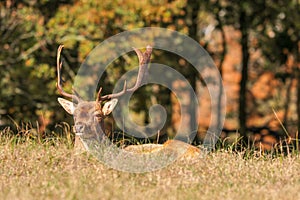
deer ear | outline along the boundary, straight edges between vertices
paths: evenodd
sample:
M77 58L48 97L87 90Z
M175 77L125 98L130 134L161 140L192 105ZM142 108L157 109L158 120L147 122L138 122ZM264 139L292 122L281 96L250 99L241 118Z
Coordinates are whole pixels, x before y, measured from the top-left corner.
M113 110L117 104L118 100L117 99L113 99L105 103L102 109L102 113L105 115L109 115Z
M73 115L75 108L75 104L72 102L68 100L62 98L58 98L58 101L60 104L65 110L66 111L70 114Z

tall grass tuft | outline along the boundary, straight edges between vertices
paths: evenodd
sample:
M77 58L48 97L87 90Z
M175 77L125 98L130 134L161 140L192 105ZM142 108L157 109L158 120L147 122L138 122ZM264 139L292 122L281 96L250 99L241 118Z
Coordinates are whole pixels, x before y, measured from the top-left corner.
M58 124L56 127L56 131L52 131L51 133L42 133L38 131L38 128L36 128L30 123L22 123L19 125L15 122L13 127L8 126L1 130L0 131L0 145L17 145L27 143L27 144L44 145L59 146L57 145L63 144L67 146L68 148L72 148L74 143L74 136L71 132L70 124L64 123Z

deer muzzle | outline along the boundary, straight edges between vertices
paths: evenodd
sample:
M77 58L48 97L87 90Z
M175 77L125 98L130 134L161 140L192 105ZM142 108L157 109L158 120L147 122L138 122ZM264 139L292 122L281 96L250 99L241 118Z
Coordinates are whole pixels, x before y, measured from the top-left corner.
M77 123L74 125L74 130L75 134L79 136L83 134L85 130L85 124L83 123L79 123L81 122Z

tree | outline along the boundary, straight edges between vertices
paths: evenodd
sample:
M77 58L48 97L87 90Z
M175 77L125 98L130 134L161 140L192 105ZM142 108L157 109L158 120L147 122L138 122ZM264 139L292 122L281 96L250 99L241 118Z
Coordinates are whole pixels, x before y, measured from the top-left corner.
M52 109L56 107L55 86L55 78L56 74L55 69L52 65L55 60L55 52L53 47L49 45L50 41L46 36L45 23L56 13L56 9L49 9L49 2L45 1L33 4L28 1L13 1L7 0L0 3L0 12L1 16L0 21L0 36L1 34L0 48L4 50L0 54L0 76L2 77L0 82L1 90L0 95L1 100L0 104L1 110L1 123L6 124L10 124L16 122L16 124L25 123L30 123L33 127L38 127L41 132L45 131L45 127L49 122L49 118L63 119L63 116L54 115ZM50 5L61 5L57 1ZM64 4L68 3L65 0Z

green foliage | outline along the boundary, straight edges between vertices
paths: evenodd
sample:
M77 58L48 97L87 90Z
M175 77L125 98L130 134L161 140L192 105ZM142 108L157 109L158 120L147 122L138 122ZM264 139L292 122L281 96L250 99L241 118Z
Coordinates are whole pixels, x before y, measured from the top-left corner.
M68 2L50 1L45 1L33 3L21 2L13 4L8 1L1 3L1 32L2 38L0 42L0 47L5 50L0 52L0 65L2 69L0 72L1 79L0 83L1 89L1 123L7 123L10 121L7 117L9 116L18 122L35 121L41 121L41 117L50 117L52 122L64 120L65 115L52 112L59 109L56 100L57 93L55 87L56 77L55 66L55 55L58 44L64 44L66 47L63 54L65 71L64 69L65 88L69 91L72 81L78 67L92 49L100 42L108 37L125 30L146 26L165 26L163 25L173 26L172 17L184 15L183 9L185 4L184 1L174 1L170 2L166 1L152 2L129 0L125 3L121 1L98 1L91 0L87 1L72 1ZM111 68L106 79L101 81L107 83L107 90L113 85L119 76L127 69L115 68ZM184 30L184 22L181 21L178 30ZM135 63L127 63L123 66L130 66ZM48 7L53 9L48 11Z
M185 0L139 1L134 0L118 1L75 0L59 1L44 0L40 1L13 1L8 0L0 2L0 68L0 100L0 125L11 123L10 117L17 122L38 122L42 125L49 125L52 130L56 122L63 121L71 122L71 117L65 114L56 101L58 95L55 84L56 80L55 66L56 62L56 50L59 44L64 44L65 48L62 55L64 62L63 76L65 90L70 91L78 68L88 54L94 47L107 38L123 31L141 27L154 26L169 28L189 35L195 39L201 41L201 30L209 24L216 23L218 27L228 25L238 28L241 24L237 22L241 10L245 11L248 31L258 39L257 46L252 47L262 50L265 63L284 62L286 58L285 50L297 53L297 41L299 41L299 5L296 0L288 1L242 1L214 0L199 2ZM124 72L136 66L137 59L133 53L127 57L122 57L115 61L98 85L105 84L104 93L110 92L116 81ZM191 81L195 80L195 72L189 67L187 63L172 55L155 51L153 57L159 62L175 67ZM161 95L156 101L168 104L171 111L168 91L165 96ZM149 102L137 103L136 111L145 110L150 104L150 94ZM140 102L141 95L136 93L134 102ZM199 7L198 14L193 11ZM152 89L144 89L148 92Z

